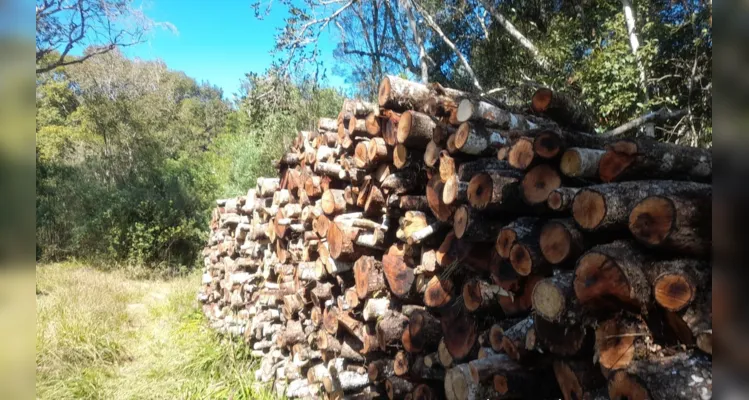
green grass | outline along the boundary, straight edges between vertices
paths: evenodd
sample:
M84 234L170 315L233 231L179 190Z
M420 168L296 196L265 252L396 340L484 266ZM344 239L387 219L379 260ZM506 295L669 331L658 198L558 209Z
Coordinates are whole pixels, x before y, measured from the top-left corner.
M220 337L208 328L194 297L201 277L196 273L167 280L152 280L133 279L132 274L121 271L104 271L79 265L52 264L37 267L36 396L43 399L272 399L274 395L253 384L253 368L255 364L242 344Z

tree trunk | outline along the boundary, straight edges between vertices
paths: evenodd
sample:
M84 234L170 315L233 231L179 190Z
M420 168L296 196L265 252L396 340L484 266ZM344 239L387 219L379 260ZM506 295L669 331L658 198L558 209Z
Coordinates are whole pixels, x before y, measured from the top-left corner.
M409 319L409 330L412 346L416 353L419 353L426 350L430 351L436 349L442 336L441 325L439 320L426 311L417 310L412 313Z
M462 294L465 307L469 312L484 311L493 311L499 308L499 298L501 293L507 293L500 287L479 279L474 279L467 282L463 285Z
M430 91L426 85L406 80L393 75L386 75L380 83L378 90L378 102L380 107L390 109L398 112L402 112L408 110L417 110L427 103L431 95Z
M392 147L388 146L383 138L376 137L371 139L366 146L368 146L367 151L368 159L371 165L375 165L383 163L392 160Z
M606 151L597 149L579 148L574 147L566 150L562 156L560 164L560 169L563 174L570 177L574 177L594 179L599 177L599 163Z
M406 111L401 116L398 126L396 138L399 144L403 144L408 147L421 148L425 148L432 139L433 132L437 126L431 116L417 111Z
M363 256L357 260L354 266L354 273L356 284L356 292L360 300L373 297L379 292L385 293L387 288L382 270L382 263L371 256Z
M595 334L595 356L605 377L609 377L611 372L615 370L628 367L632 362L657 357L652 345L654 339L646 323L638 316L627 314L622 314L608 320L600 322Z
M494 391L493 387L488 385L474 382L471 375L469 364L460 364L448 370L445 378L444 389L447 400L489 400L498 399L499 395Z
M426 191L426 196L429 207L436 218L441 221L448 222L455 209L455 205L448 205L444 203L443 198L444 184L438 175L434 175L427 184Z
M496 355L472 361L468 363L471 377L473 383L488 382L493 381L493 377L498 374L505 375L515 373L523 370L523 368L506 354L498 354Z
M440 279L440 276L436 275L429 280L424 294L424 304L429 307L441 307L447 305L453 298L453 290L454 288L452 279Z
M675 259L673 260L659 261L651 263L645 272L652 286L655 300L661 307L672 312L678 312L690 305L697 295L698 291L705 289L711 281L710 266L707 262L691 259Z
M408 329L408 318L401 313L391 310L381 319L377 322L376 329L378 341L382 351L386 351L388 347L397 345L401 340L404 330Z
M424 156L423 160L425 165L429 167L435 167L440 160L440 156L443 149L440 145L435 142L433 137L433 140L428 143L425 149Z
M507 130L524 130L533 129L538 126L529 120L524 116L519 114L515 114L484 101L477 101L469 99L463 99L460 103L458 107L457 117L459 122L475 121L487 126Z
M583 252L586 248L586 242L581 231L577 227L572 218L549 220L541 229L539 242L542 254L547 261L552 264L561 264L567 261L576 260Z
M708 358L701 355L685 353L681 353L673 356L640 361L631 364L628 368L615 371L608 380L610 398L615 400L632 399L650 399L657 400L676 399L680 400L693 399L705 399L712 398L713 379L712 370L712 363Z
M442 314L441 322L444 339L445 348L455 362L467 359L478 351L478 346L477 339L478 335L477 324L474 318L468 313L462 310L462 303Z
M542 204L546 202L551 192L561 186L561 177L556 169L547 164L540 164L527 171L522 180L523 197L528 204L533 205Z
M570 94L552 90L548 88L539 88L534 94L532 98L531 105L532 110L537 113L542 113L561 125L576 130L586 132L594 132L594 119L592 113L584 103L574 98Z
M383 255L382 260L384 274L388 282L388 285L392 293L398 297L405 298L409 297L411 294L415 278L413 269L406 264L402 256L387 255Z
M608 151L602 157L599 163L599 177L605 182L645 179L667 179L695 181L708 183L712 181L712 154L710 149L696 148L666 143L662 143L644 139L625 139L611 144Z
M355 261L358 257L362 255L362 252L355 244L357 236L360 234L361 230L357 228L347 227L340 223L334 223L330 225L327 235L328 244L330 255L333 259L343 261Z
M483 215L467 205L462 205L454 212L453 226L456 238L471 242L492 242L496 241L497 236L501 228L505 225L505 221L493 220L487 220L487 215Z
M386 358L376 360L369 363L368 368L368 375L370 382L380 382L394 375L394 363L392 359Z
M537 236L541 225L541 220L535 217L520 217L509 224L501 228L496 238L495 249L498 255L503 258L507 259L510 257L512 246L519 240L525 240L525 238L530 237Z
M595 185L581 189L575 196L572 209L575 220L583 229L590 230L625 228L630 216L630 212L638 202L650 196L703 197L712 192L710 186L697 183L673 181L640 181Z
M455 133L455 147L458 152L471 155L483 155L492 153L498 148L506 144L507 140L500 131L491 130L487 129L480 125L463 122Z
M410 394L414 387L413 383L409 382L409 381L402 378L395 376L393 376L386 379L385 384L386 391L388 396L388 399L392 400L403 399Z
M588 360L564 360L560 359L553 362L553 370L564 400L588 399L595 400L594 394L604 388L606 383L599 369L596 369Z
M458 180L457 175L453 175L444 182L442 197L442 201L449 206L454 204L456 205L466 203L468 200L468 190L469 182Z
M616 241L608 244L595 246L581 257L577 263L574 286L576 295L582 305L593 308L611 308L620 309L622 305L631 307L638 310L646 308L650 304L651 288L643 271L646 259L632 243L623 241Z
M637 203L629 215L629 230L637 240L650 247L665 249L682 254L704 256L710 253L712 249L712 186L705 185L699 192L676 195L649 196Z
M522 179L521 174L516 171L510 170L505 170L477 174L469 181L468 194L468 201L471 206L478 209L486 209L516 211L523 208L523 202L521 195L520 179Z
M526 348L526 337L532 329L534 325L534 321L532 317L527 317L514 325L505 331L502 340L502 348L507 355L514 360L519 361L523 359L528 352Z
M547 199L547 205L551 210L559 212L565 212L571 209L575 195L579 192L580 188L566 187L560 187L553 190Z

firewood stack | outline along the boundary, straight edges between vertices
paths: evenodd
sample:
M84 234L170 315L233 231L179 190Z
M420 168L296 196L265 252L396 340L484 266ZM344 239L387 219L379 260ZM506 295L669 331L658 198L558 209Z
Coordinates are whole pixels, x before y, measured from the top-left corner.
M261 179L246 197L219 201L206 254L206 273L201 297L207 314L226 331L243 335L262 361L257 377L291 398L488 399L530 398L537 399L666 399L709 398L712 394L711 240L711 151L637 139L603 138L577 130L590 130L592 118L571 97L545 89L537 91L528 110L513 110L464 92L387 76L380 85L377 104L347 99L337 119L320 119L317 131L301 132L278 164L280 179Z

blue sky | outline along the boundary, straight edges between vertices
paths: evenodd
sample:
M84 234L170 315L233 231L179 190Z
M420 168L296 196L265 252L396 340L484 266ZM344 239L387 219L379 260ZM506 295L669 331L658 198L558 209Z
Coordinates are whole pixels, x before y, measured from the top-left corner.
M248 72L263 73L273 59L274 37L279 27L283 27L287 9L277 1L273 3L271 14L259 21L255 16L251 4L254 0L189 0L185 1L165 0L149 0L143 8L146 14L155 21L172 23L176 28L177 34L162 28L152 32L147 42L124 50L126 56L147 59L161 58L171 69L183 71L189 76L201 81L206 80L224 90L225 97L230 99L238 91L240 79ZM323 63L327 71L328 85L345 88L344 78L332 74L335 31L322 34L320 45Z

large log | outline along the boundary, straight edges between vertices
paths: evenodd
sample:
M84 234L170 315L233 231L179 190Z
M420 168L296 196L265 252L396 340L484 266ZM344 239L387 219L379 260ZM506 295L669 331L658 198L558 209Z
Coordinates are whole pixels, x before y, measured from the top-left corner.
M356 284L356 292L359 298L362 299L374 297L378 293L383 293L387 289L384 276L382 270L382 263L371 256L363 256L357 260L354 266L354 273Z
M393 75L386 75L380 83L378 90L378 102L380 107L389 109L400 112L408 110L417 110L422 108L429 100L431 96L431 92L427 86L416 82L409 81Z
M406 298L410 296L414 285L415 277L413 269L406 264L402 256L389 255L387 254L382 257L383 270L391 292L397 296L397 297Z
M702 355L682 353L673 356L651 359L636 362L624 369L615 371L609 378L608 383L610 398L616 400L630 399L634 400L647 399L657 400L676 399L712 399L713 380L712 369L712 362Z
M560 264L566 261L577 259L582 253L586 247L586 242L581 231L577 227L570 217L565 219L555 219L547 221L541 230L539 242L542 254L547 261L552 264Z
M587 360L579 360L575 359L569 360L564 360L560 359L553 362L553 370L564 400L595 399L594 393L605 387L606 382L599 369L597 369Z
M453 217L453 226L456 237L467 241L476 242L491 242L495 241L500 230L504 225L504 221L488 219L486 215L483 215L467 205L463 205L456 210Z
M668 311L677 312L682 310L692 303L697 295L698 291L703 290L710 285L711 277L710 270L711 266L707 262L694 259L675 259L652 262L645 272L653 288L655 302Z
M401 116L398 126L396 138L398 143L409 147L422 148L426 148L432 138L433 133L436 127L436 123L429 115L415 111L406 111Z
M499 209L511 211L516 211L523 208L523 203L520 182L522 178L519 172L511 170L504 170L477 174L469 181L468 194L468 201L471 206L478 209Z
M552 210L559 212L565 212L571 210L574 198L580 188L566 187L560 187L553 190L549 195L547 201L547 206Z
M650 303L652 290L643 270L646 260L642 254L632 243L624 241L616 241L608 244L595 246L583 255L577 262L574 285L576 295L582 305L586 307L597 308L619 308L626 306L639 310L647 307Z
M482 122L487 125L503 129L517 129L521 130L534 129L537 125L524 116L519 114L515 114L500 108L490 103L483 101L477 101L469 99L463 99L459 104L457 114L458 122L465 122L470 120Z
M604 184L591 186L581 189L574 198L572 209L575 220L583 229L590 230L624 228L629 220L630 213L638 202L651 196L665 196L692 197L709 196L712 188L708 185L688 182L672 181L654 181L639 181Z
M419 353L425 351L436 350L440 340L442 337L442 333L440 321L427 311L423 310L417 310L412 312L409 318L409 331L412 347L415 353Z
M576 99L571 95L567 93L552 90L548 88L538 88L532 97L531 107L534 112L544 114L554 121L571 129L587 132L594 132L594 122L593 115L589 108L582 102Z
M652 344L654 340L651 332L644 320L638 316L625 313L599 323L595 333L595 358L599 363L604 376L608 377L613 370L625 368L635 361L658 357Z
M500 131L490 130L479 125L463 122L455 133L455 140L454 144L457 151L461 153L472 155L491 154L497 148L501 147L507 143L507 139L502 135Z
M377 323L376 328L377 337L381 350L386 351L387 348L391 346L396 346L401 340L403 333L408 327L408 318L404 315L396 311L391 310L384 315Z
M629 230L636 239L647 246L666 249L683 254L702 256L710 253L712 249L712 187L708 186L695 193L672 194L648 196L637 203L629 214Z
M478 334L478 329L476 320L467 312L463 308L462 302L457 304L445 312L441 318L441 322L444 339L445 348L454 361L460 361L466 359L475 354L478 350L478 344L477 340Z
M677 312L666 312L666 321L673 330L680 341L689 346L695 346L706 353L712 355L713 351L712 336L712 287L709 283L697 293L695 297L687 307Z
M522 189L523 197L528 204L533 205L545 203L553 190L558 189L561 185L561 177L556 169L547 164L540 164L527 171L522 180Z
M652 141L647 139L624 139L611 144L607 152L601 159L599 163L599 177L605 182L644 179L668 179L712 182L712 154L710 149L696 148Z
M524 240L527 238L539 235L539 230L541 226L541 220L535 217L520 217L509 224L501 228L496 238L495 249L498 255L503 258L509 258L512 246L519 240Z
M573 271L563 271L551 277L546 278L540 281L535 287L532 294L533 307L537 314L551 322L560 323L567 325L577 324L581 322L583 318L583 313L574 290L574 281L575 277Z
M563 154L560 163L560 169L563 174L570 177L589 178L598 178L598 165L605 152L604 150L583 148L568 148Z

